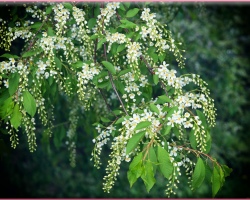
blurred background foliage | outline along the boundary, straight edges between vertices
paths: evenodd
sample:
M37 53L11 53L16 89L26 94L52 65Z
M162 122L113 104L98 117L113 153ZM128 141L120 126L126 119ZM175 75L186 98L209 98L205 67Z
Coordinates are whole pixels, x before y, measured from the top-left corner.
M249 185L250 181L249 171L250 163L249 147L250 141L249 131L250 127L249 101L250 95L249 91L250 81L249 77L250 69L249 55L250 45L250 28L248 24L250 19L250 4L214 4L194 3L190 4L164 3L152 3L148 5L152 11L157 13L157 18L171 30L176 41L182 42L185 50L186 66L181 72L200 74L208 84L217 109L217 124L215 128L211 129L213 142L211 154L217 158L219 162L226 164L234 170L227 179L224 186L216 197L250 197ZM5 134L4 127L1 128L0 141L0 172L1 176L0 187L0 197L57 197L61 198L74 197L82 198L93 197L145 198L156 198L165 197L165 180L161 177L156 177L157 183L148 195L142 181L138 181L130 190L126 174L128 164L124 163L117 181L110 194L102 192L102 178L105 174L104 168L97 170L90 161L91 153L93 146L92 140L97 132L90 126L100 117L91 112L86 112L80 116L77 132L77 164L75 168L70 168L69 157L66 143L66 132L69 126L67 121L71 105L66 101L64 96L58 95L53 103L55 119L53 124L59 124L53 130L53 137L48 140L38 126L37 136L38 140L38 149L33 154L29 152L24 134L20 133L20 144L15 151L10 148L9 136ZM211 186L205 182L196 192L191 192L185 179L181 179L176 197L211 197ZM103 152L103 166L107 164L108 147ZM1 5L1 11L7 8ZM102 111L107 108L98 108Z

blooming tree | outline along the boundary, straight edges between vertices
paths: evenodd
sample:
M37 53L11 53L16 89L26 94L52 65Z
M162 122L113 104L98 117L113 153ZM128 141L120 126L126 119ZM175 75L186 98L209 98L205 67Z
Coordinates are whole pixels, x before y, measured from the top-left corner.
M62 3L58 4L52 3L38 5L25 5L26 13L25 18L18 18L16 12L11 22L0 19L0 45L5 51L9 51L13 41L17 38L21 38L26 42L20 56L7 53L0 56L5 60L0 63L0 119L8 131L12 147L16 148L19 142L19 132L21 128L27 135L30 152L36 151L36 120L41 121L47 134L53 138L53 121L48 115L48 110L54 107L50 105L50 99L56 92L64 96L73 105L69 115L70 126L67 134L71 165L75 166L76 144L76 131L78 124L78 110L84 111L97 108L93 106L102 102L106 105L105 112L95 109L96 113L101 115L100 120L94 124L98 133L97 137L93 138L92 160L96 168L101 168L101 154L103 146L107 145L111 151L103 184L103 190L109 192L115 183L122 162L130 162L129 169L127 173L128 180L131 187L141 177L148 192L156 183L155 174L159 173L167 179L166 195L174 194L179 182L178 178L183 175L182 171L188 176L188 183L192 190L198 188L206 178L211 182L213 197L217 193L232 170L219 162L208 154L211 147L210 127L215 126L216 110L205 81L195 74L179 74L176 69L175 64L180 68L184 67L185 61L181 44L175 41L167 25L160 24L156 19L156 15L143 5L139 7L125 3L82 4Z

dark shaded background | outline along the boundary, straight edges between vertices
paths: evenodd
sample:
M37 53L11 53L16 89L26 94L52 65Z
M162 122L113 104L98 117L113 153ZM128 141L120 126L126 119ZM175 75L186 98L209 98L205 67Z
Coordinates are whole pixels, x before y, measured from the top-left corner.
M249 24L250 16L250 4L204 4L200 3L186 4L155 3L148 6L156 13L159 20L168 25L177 41L182 41L186 52L186 72L200 74L203 79L208 82L212 97L215 99L215 104L218 111L217 126L212 129L213 144L211 154L217 158L219 162L224 163L233 168L233 172L227 179L224 186L216 197L250 198L249 181L249 173L250 161L249 149L250 139L249 90L250 81L249 76L250 70L249 61L250 39L250 28ZM77 151L77 164L75 168L70 167L68 159L68 151L65 142L65 132L68 128L66 124L55 129L49 145L45 144L42 130L37 132L38 148L33 154L28 151L28 146L25 135L20 136L20 144L15 151L10 148L9 136L4 134L4 127L2 127L0 137L0 197L24 198L31 197L80 197L84 198L91 197L124 197L128 198L139 197L152 197L157 198L164 197L165 183L162 177L156 177L157 183L148 195L142 182L138 181L130 190L126 175L127 163L122 167L120 175L110 194L102 192L102 178L105 174L104 169L96 170L90 160L90 156L93 146L92 142L93 134L90 126L95 117L94 113L88 112L79 121ZM177 197L211 197L211 186L203 184L201 188L193 193L189 189L185 180L181 181L177 193ZM66 122L69 112L69 104L61 97L59 103L55 104L55 123ZM2 4L0 10L0 16L6 19L8 10ZM17 53L20 49L20 41L17 41L12 50ZM104 167L109 150L105 149L103 156ZM87 125L81 127L81 120Z

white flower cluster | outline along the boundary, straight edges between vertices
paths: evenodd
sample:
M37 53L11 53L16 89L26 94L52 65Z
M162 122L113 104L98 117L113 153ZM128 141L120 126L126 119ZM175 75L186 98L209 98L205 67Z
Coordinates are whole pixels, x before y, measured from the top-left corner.
M143 93L140 90L140 88L145 87L147 83L148 84L146 76L141 74L137 82L135 80L135 75L133 73L129 72L121 76L121 80L123 80L125 84L125 89L124 87L125 94L121 97L124 98L127 103L130 99L134 102L137 100L135 98L137 94L139 96Z
M82 67L82 71L77 73L78 77L78 81L83 81L84 85L85 84L89 83L90 80L92 80L94 76L99 74L100 72L100 68L95 65L94 63L88 64L84 63Z
M51 69L49 71L49 69L46 71L47 68L51 66L51 64L49 60L48 60L45 62L44 62L40 60L36 63L38 68L36 72L36 75L38 79L41 78L45 77L43 78L48 79L50 75L51 76L54 77L52 76L57 75L57 72L55 70Z
M94 63L88 64L84 63L82 67L82 71L77 73L77 85L78 89L77 92L79 95L79 99L81 100L85 99L86 95L89 95L84 91L87 89L86 85L91 82L91 81L94 77L94 76L99 74L101 70L101 68L100 66L96 66Z
M97 16L98 22L97 20L98 27L102 27L103 31L105 30L106 26L108 26L110 22L111 17L116 14L116 9L119 8L119 4L121 3L115 2L111 3L107 3L106 7L105 8L101 8L100 11L101 12L100 15Z
M119 44L122 44L127 42L126 36L123 34L117 32L112 34L108 32L107 31L106 39L109 43L107 51L107 53L110 51L111 47L111 45L115 42Z
M184 77L176 77L176 75L174 75L178 72L175 70L170 70L167 68L169 65L170 64L166 64L165 60L156 70L155 74L157 74L158 75L160 79L164 80L167 84L168 85L173 87L177 89L180 89L191 82L192 80L192 79L186 76Z
M56 30L56 35L60 35L65 31L63 30L67 30L67 28L66 23L69 18L70 12L69 13L68 9L64 8L63 4L55 4L57 5L53 6L54 16L54 20L58 22L55 24Z
M138 60L141 55L142 55L141 50L141 48L140 43L136 42L129 42L131 43L127 43L126 48L127 46L127 55L128 63L131 64L133 63L138 64Z
M167 41L162 38L162 30L157 26L157 22L155 18L156 17L155 13L151 13L150 15L150 9L145 7L141 15L141 19L144 21L146 21L146 26L142 26L141 31L142 38L145 42L147 37L149 37L152 41L156 41L155 45L153 46L158 47L159 47L161 52L166 50L169 49L169 44L168 46Z

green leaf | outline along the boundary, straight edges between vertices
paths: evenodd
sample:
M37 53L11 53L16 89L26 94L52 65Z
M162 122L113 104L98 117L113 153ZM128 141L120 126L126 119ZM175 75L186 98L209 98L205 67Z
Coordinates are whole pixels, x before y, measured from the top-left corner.
M135 149L138 144L140 141L144 136L146 132L147 131L143 131L141 132L140 132L136 134L133 135L132 138L129 139L126 149L126 154L128 154Z
M145 165L144 166L144 167L141 177L144 182L145 186L147 190L147 192L149 192L151 188L152 188L156 181L154 177L153 168L152 163L148 160L147 160Z
M178 106L174 106L176 107L173 107L170 109L165 117L165 121L169 120L168 119L168 117L172 116L172 114L175 113L173 112L178 110Z
M163 131L162 135L166 135L170 133L170 131L172 128L172 126L166 125L166 126Z
M23 58L32 56L37 54L39 51L29 51L25 52L22 56Z
M49 15L52 11L52 7L54 6L50 5L52 6L48 6L46 9L46 15Z
M52 27L48 27L48 28L47 32L48 36L55 36L54 29L53 31Z
M1 91L0 100L0 105L4 103L4 101L10 97L8 90L9 89L5 89Z
M22 118L22 115L20 111L19 112L19 108L18 104L16 104L13 110L13 111L10 121L12 126L16 129L18 129L19 125L20 126Z
M120 44L117 48L117 53L118 53L124 50L126 46L125 44Z
M17 91L19 83L19 79L20 77L19 73L14 73L9 79L9 88L8 88L10 96L11 96Z
M118 77L119 77L131 71L131 69L126 69L124 70L123 70L118 73Z
M111 47L111 51L110 51L112 55L115 55L117 52L118 45L115 41L115 43L112 43Z
M124 88L125 88L123 83L121 81L115 80L114 79L114 83L120 93L121 92L123 95L125 91Z
M1 107L0 106L1 110L0 108L0 114L3 119L6 117L11 115L13 111L14 105L14 101L13 103L12 97L10 97L5 100L4 101Z
M127 177L129 181L130 185L131 188L133 185L140 176L141 176L142 172L142 157L143 155L141 151L137 156L135 156L133 160L130 164L128 174L127 172Z
M102 120L100 121L107 123L105 122L109 122L111 121L107 118L103 117L99 118Z
M192 185L193 189L195 189L201 186L201 185L205 178L205 166L202 159L199 157L194 170L192 177Z
M130 169L132 169L142 161L143 155L141 151L137 156L134 157L132 162L130 163L129 168Z
M102 61L102 64L114 75L116 72L115 68L110 62L106 61Z
M151 111L156 113L159 114L160 113L158 107L157 109L157 105L156 107L153 103L150 103L149 107Z
M230 169L227 165L221 165L222 168L224 172L224 176L226 177L229 176L232 171L233 171L231 167Z
M6 53L0 56L0 57L11 58L19 58L19 56Z
M147 127L151 125L152 123L148 121L145 121L138 123L134 130L139 130Z
M89 29L91 29L95 26L96 22L96 18L92 18L88 21L88 25Z
M163 62L166 56L166 54L162 54L160 56L159 54L159 59L162 63Z
M119 7L120 10L125 11L126 11L126 10L123 5L124 4L120 4Z
M151 161L153 165L154 173L156 172L157 166L158 161L156 155L154 148L154 147L151 146L149 150L149 160Z
M89 38L92 40L94 40L98 38L100 36L96 34L94 34Z
M82 68L84 63L81 61L77 61L77 62L72 64L73 67L76 68Z
M135 9L132 9L128 11L127 10L126 17L129 18L134 17L139 11L139 9L137 8L133 8Z
M35 115L36 111L36 103L34 98L28 91L24 91L23 94L23 104L25 111L33 117Z
M124 2L126 3L122 3L128 8L130 7L130 3L128 2Z
M165 149L160 146L158 146L157 153L159 164L160 170L162 174L163 174L165 178L169 179L173 172L173 165L170 160L169 154L168 153Z
M36 22L30 26L30 28L39 29L42 25L44 23L40 22Z
M120 117L115 123L115 124L119 124L123 122L124 121L124 117Z
M59 58L58 57L54 57L56 66L59 70L60 68L61 70L62 64Z
M72 5L71 3L63 3L63 6L67 9L71 11L73 6Z
M154 73L153 78L154 83L156 86L159 82L159 76L155 74Z
M221 179L220 174L217 168L218 167L214 167L211 181L212 183L212 196L215 197L215 196L218 192L221 187Z
M102 38L104 39L99 40L97 46L97 50L99 50L106 41L106 38Z
M119 27L124 28L135 28L136 26L136 24L132 22L125 19L126 20L120 20L121 24L122 23Z
M156 102L158 104L170 103L172 100L168 97L165 95L160 95L162 96L158 96L158 98Z
M205 115L203 114L204 113L199 110L196 110L196 112L202 122L202 124L206 130L208 128Z
M111 81L108 80L104 81L100 83L98 81L97 86L97 87L102 89L103 88L107 87L110 83L110 82Z
M197 145L197 142L194 134L194 130L193 128L190 132L189 136L189 140L192 148L195 149L196 149Z

